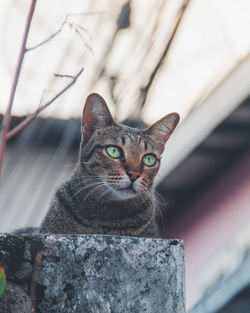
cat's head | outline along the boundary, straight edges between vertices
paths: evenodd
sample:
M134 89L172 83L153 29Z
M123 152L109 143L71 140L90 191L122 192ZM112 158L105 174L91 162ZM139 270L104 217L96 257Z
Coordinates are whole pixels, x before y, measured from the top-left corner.
M160 159L166 142L174 130L179 121L179 115L176 113L172 113L165 116L157 122L144 130L136 129L118 124L113 119L106 103L100 95L94 93L89 95L86 101L83 113L82 122L82 139L80 153L79 171L83 173L89 185L93 187L96 197L103 196L112 200L120 200L132 198L138 195L145 194L149 195L155 177L158 171L160 164Z

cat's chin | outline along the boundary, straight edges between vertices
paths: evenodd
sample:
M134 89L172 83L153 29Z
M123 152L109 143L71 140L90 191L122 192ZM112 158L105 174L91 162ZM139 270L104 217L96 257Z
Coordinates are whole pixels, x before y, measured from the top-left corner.
M112 194L110 199L113 201L119 201L128 200L137 196L138 194L133 188L127 187L129 188L123 188L118 190L114 190L114 192Z

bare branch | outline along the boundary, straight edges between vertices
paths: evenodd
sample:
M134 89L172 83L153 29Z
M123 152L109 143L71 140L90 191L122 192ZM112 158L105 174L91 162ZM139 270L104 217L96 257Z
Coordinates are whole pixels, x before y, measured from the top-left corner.
M84 43L88 50L92 53L93 53L93 49L87 44L82 35L81 32L82 31L89 35L88 31L83 27L75 23L70 22L69 23L68 18L72 16L82 15L99 14L104 13L102 12L90 12L86 13L72 14L67 14L65 19L62 23L58 30L56 31L47 38L41 42L32 47L26 49L27 53L28 52L37 48L49 42L54 38L60 33L62 32L63 28L66 24L76 32L76 33L81 39Z
M87 33L87 32L84 28L79 25L75 23L68 23L71 28L72 26L72 28L79 37L83 42L86 48L93 54L94 54L94 52L91 46L88 45L86 41L83 37L82 32L83 31Z
M26 51L28 52L37 48L49 42L50 41L59 34L62 30L64 25L67 24L67 21L64 21L61 25L59 29L51 35L49 37L38 44L32 47L28 48L27 49Z
M11 112L14 100L16 90L18 82L20 75L21 69L23 62L24 57L27 50L26 47L27 39L30 28L31 23L35 8L36 2L36 0L32 0L28 15L23 38L22 43L21 49L19 55L17 66L16 70L12 87L10 96L6 112L3 118L3 121L1 126L0 135L0 174L1 172L2 166L4 158L5 151L7 138L7 135L9 128L11 120Z
M89 34L84 28L77 24L68 22L67 19L72 14L68 14L58 30L46 39L40 43L30 48L27 48L27 39L30 27L36 4L36 0L31 0L31 4L28 15L23 37L21 49L19 55L18 61L10 96L6 112L4 116L0 131L0 175L3 163L7 140L12 137L32 122L37 115L52 103L74 84L83 71L83 67L75 76L69 75L55 74L56 77L69 78L71 79L71 82L65 86L62 90L53 97L48 102L43 105L41 103L35 111L25 119L18 125L9 131L10 124L11 120L11 113L15 95L18 82L24 57L27 52L39 47L44 44L48 42L58 35L62 30L65 24L68 24L84 42L85 46L92 52L92 48L87 45L82 35L83 31Z
M83 72L83 68L74 76L66 75L62 75L62 77L70 77L72 78L72 81L68 84L58 93L52 98L47 102L44 104L39 106L32 114L28 116L19 124L14 128L8 132L7 136L7 140L11 138L26 127L27 126L35 119L37 115L51 104L58 98L76 82L78 78L81 74Z

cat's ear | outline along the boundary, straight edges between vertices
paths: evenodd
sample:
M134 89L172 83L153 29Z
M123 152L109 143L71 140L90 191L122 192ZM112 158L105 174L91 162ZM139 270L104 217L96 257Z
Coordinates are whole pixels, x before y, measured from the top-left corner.
M152 138L153 142L159 144L163 152L165 144L174 130L177 125L179 121L180 117L178 113L170 113L146 129L145 128L144 133Z
M82 121L82 139L83 143L86 143L95 131L111 125L115 123L105 101L100 95L96 93L92 93L87 97L84 108L83 112Z

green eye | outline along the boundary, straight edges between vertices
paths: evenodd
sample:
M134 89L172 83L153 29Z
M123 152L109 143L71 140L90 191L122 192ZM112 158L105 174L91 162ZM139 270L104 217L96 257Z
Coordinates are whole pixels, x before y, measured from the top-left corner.
M151 167L155 165L156 163L156 158L154 154L146 154L143 158L142 160L145 165Z
M120 148L119 148L115 146L108 146L106 149L107 152L110 157L111 155L111 157L116 159L121 157L121 152Z

